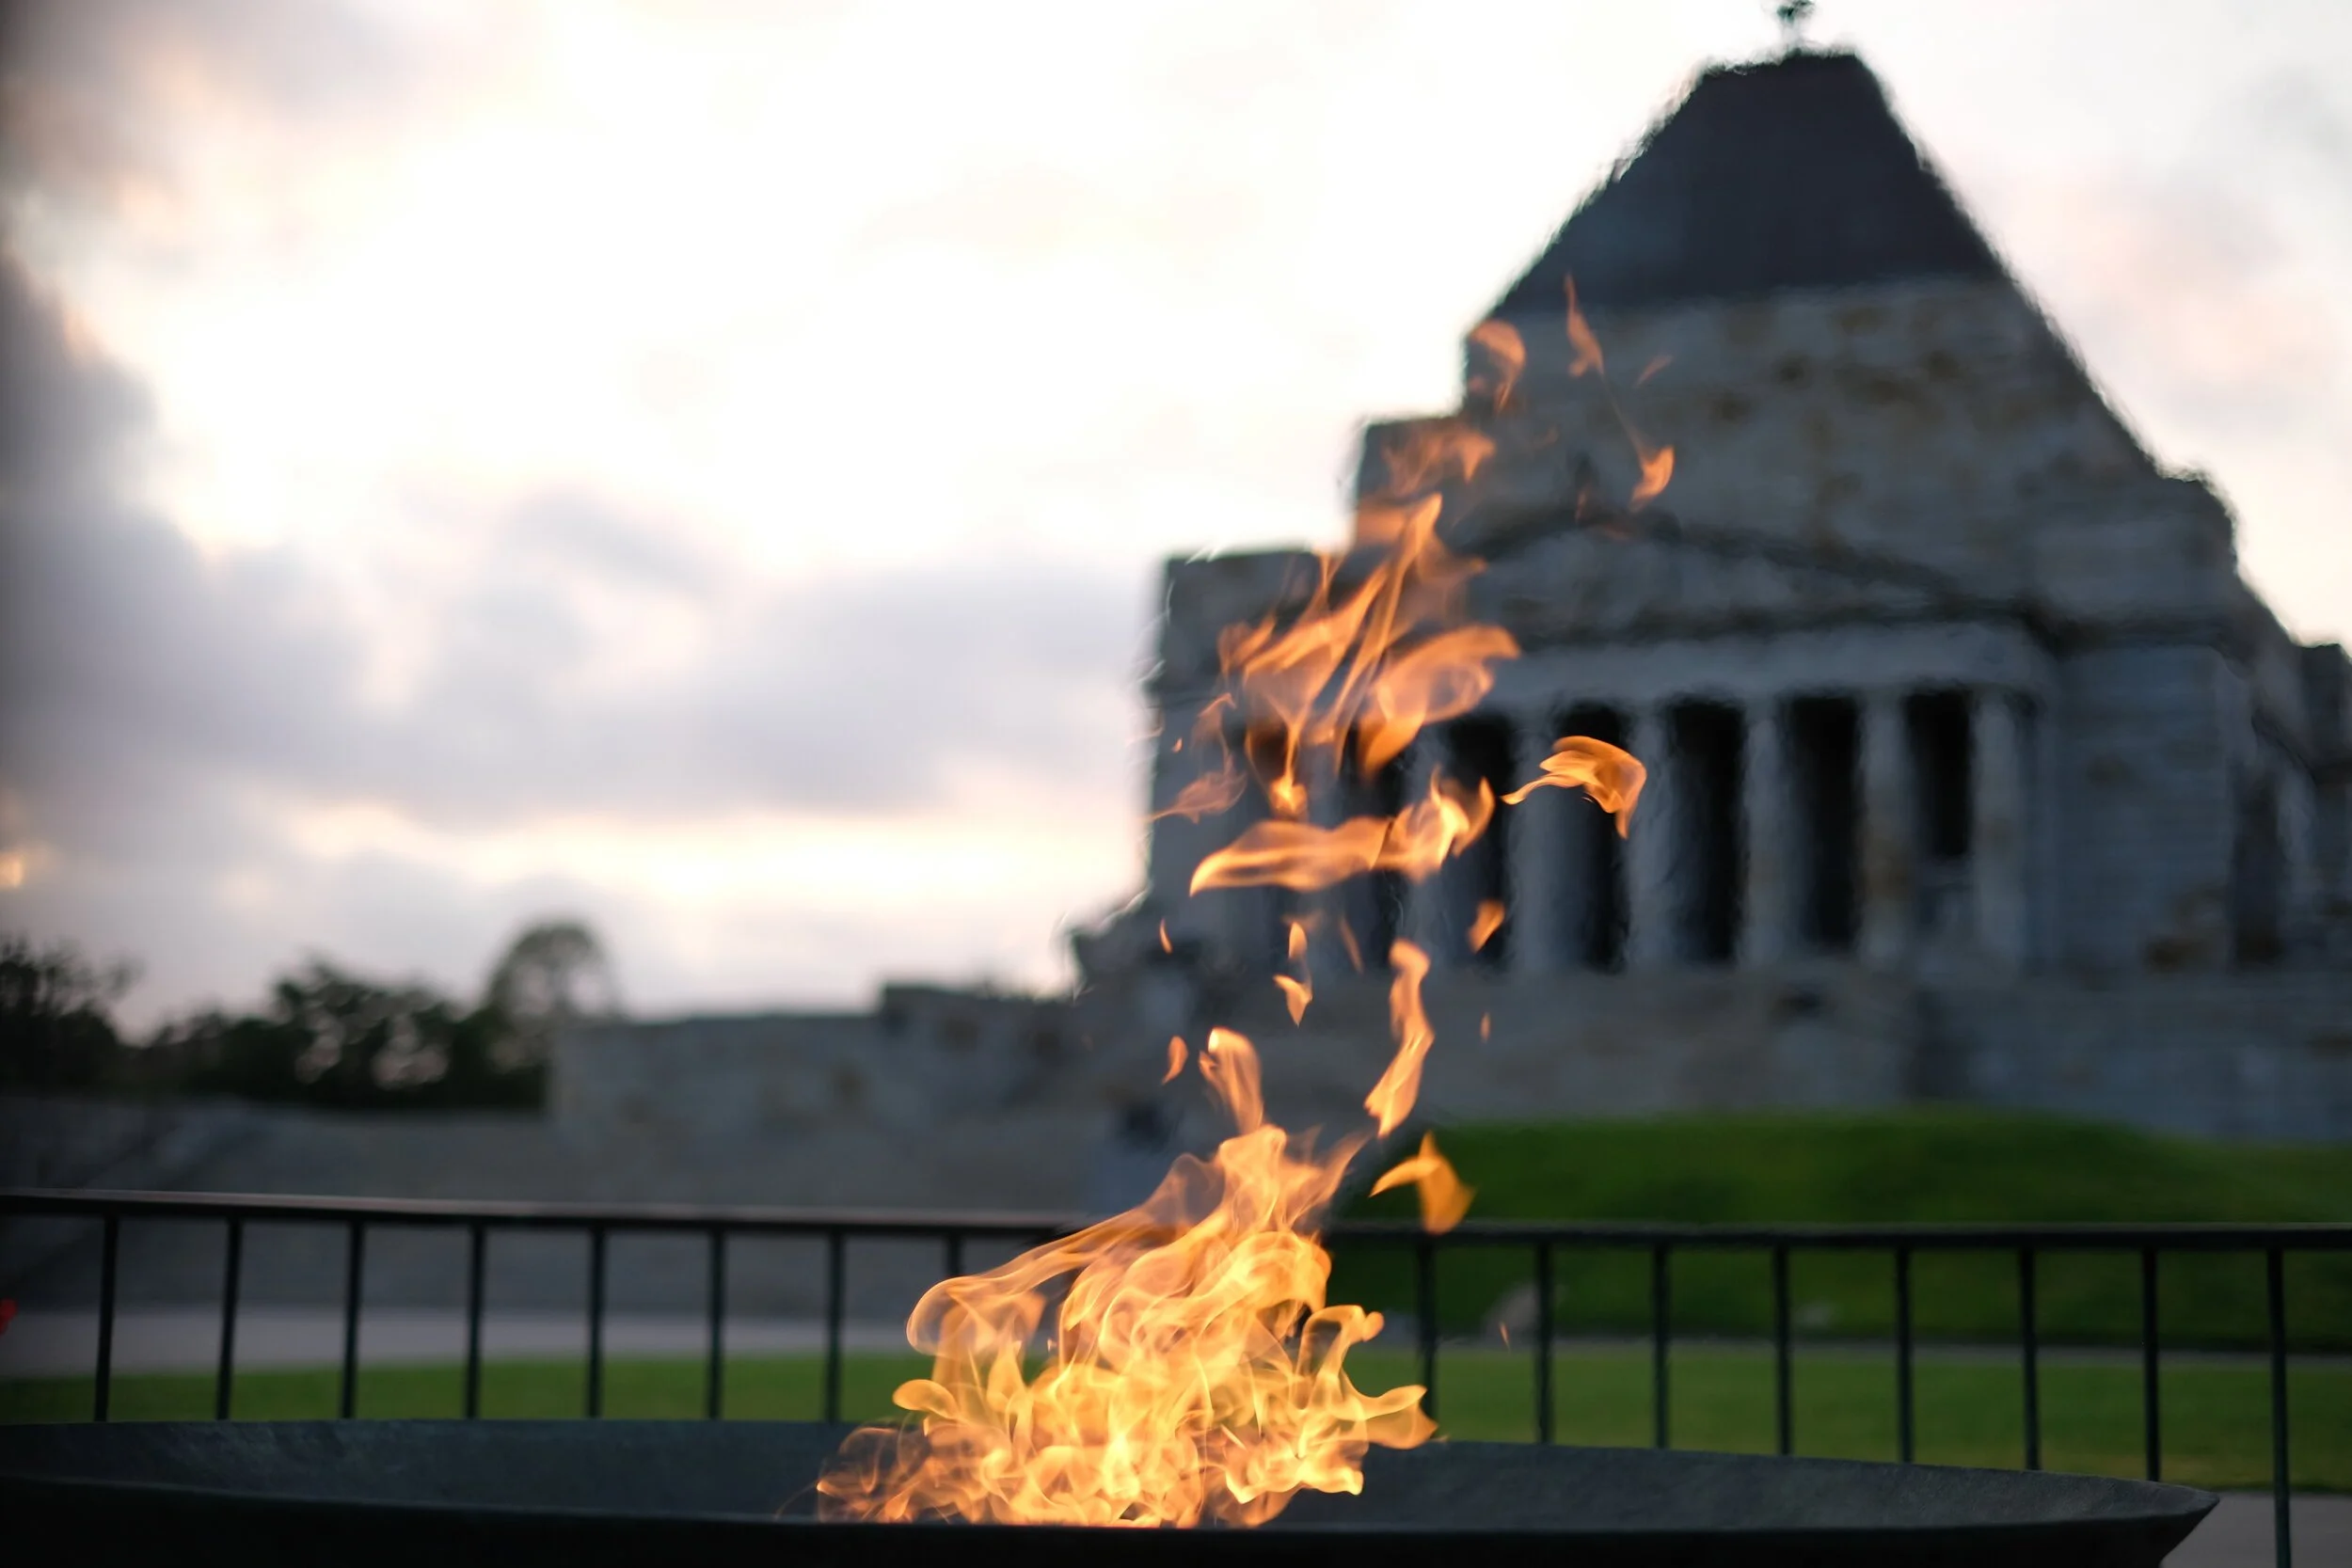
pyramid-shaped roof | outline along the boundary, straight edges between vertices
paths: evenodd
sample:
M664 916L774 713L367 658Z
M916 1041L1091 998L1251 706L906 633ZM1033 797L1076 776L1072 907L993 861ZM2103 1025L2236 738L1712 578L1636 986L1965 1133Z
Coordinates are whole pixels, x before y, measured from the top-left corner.
M1559 311L1571 274L1582 303L1591 307L1642 307L1932 277L2001 278L2005 274L1988 244L1897 119L1875 75L1851 54L1796 52L1766 63L1709 69L1626 163L1584 202L1496 307L1496 315Z

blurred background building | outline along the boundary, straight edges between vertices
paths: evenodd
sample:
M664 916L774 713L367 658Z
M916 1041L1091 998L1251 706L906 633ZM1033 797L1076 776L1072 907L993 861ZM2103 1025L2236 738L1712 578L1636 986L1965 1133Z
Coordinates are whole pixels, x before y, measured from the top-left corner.
M1374 492L1418 426L1462 420L1495 442L1495 457L1448 502L1457 547L1486 560L1470 608L1520 642L1481 710L1429 735L1352 809L1392 810L1437 768L1509 791L1569 732L1625 744L1651 771L1630 839L1581 796L1538 790L1437 878L1304 899L1270 888L1186 894L1200 857L1237 831L1232 816L1153 821L1149 888L1130 922L1175 936L1182 968L1243 992L1282 965L1289 920L1303 916L1372 956L1408 935L1454 974L1457 1012L1492 1014L1491 1038L1448 1037L1454 1115L1894 1101L1929 1097L2049 1108L2228 1136L2352 1136L2352 907L2346 895L2348 660L2340 645L2300 646L2236 571L2231 515L2201 478L2169 471L2141 446L1894 118L1873 74L1852 55L1795 53L1769 64L1709 71L1492 309L1527 344L1528 365L1502 407L1473 360L1458 412L1368 429L1360 485ZM1306 594L1314 562L1286 550L1171 563L1153 696L1162 740L1152 804L1163 812L1198 768L1178 747L1218 689L1216 633ZM1658 504L1627 510L1639 473L1619 406L1678 463ZM1577 373L1567 326L1570 278L1619 384ZM1472 952L1473 911L1491 899L1510 916ZM1151 943L1130 938L1092 970L1152 962Z

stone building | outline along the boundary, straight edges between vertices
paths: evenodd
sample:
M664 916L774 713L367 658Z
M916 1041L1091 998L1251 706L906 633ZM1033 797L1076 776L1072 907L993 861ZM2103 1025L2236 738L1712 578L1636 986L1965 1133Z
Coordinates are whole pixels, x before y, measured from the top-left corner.
M1509 789L1567 732L1619 741L1649 764L1650 786L1629 840L1580 796L1539 790L1437 879L1323 896L1319 968L1331 969L1339 923L1375 957L1399 933L1419 939L1490 1039L1459 1049L1457 1113L1956 1097L2048 1106L2229 1133L2352 1137L2352 972L2346 853L2352 667L2340 646L2300 646L2237 573L2231 515L2208 485L2147 453L1897 121L1874 75L1852 55L1797 52L1767 64L1712 69L1582 205L1488 314L1517 328L1529 357L1505 404L1468 350L1461 421L1496 444L1476 483L1449 496L1449 544L1486 562L1468 607L1520 641L1481 709L1425 736L1354 809L1393 809L1433 767ZM1240 826L1234 816L1153 822L1146 893L1121 920L1078 942L1092 988L1131 999L1184 982L1155 1019L1265 1015L1295 896L1265 889L1186 895L1195 864ZM1311 555L1282 549L1170 562L1152 703L1160 721L1152 807L1165 811L1195 768L1176 747L1217 689L1216 633L1297 597L1314 579ZM1637 512L1629 419L1678 460L1664 496ZM1801 1069L1777 1043L1791 1029L1833 1031L1843 1009L1842 1067ZM1647 1041L1619 1070L1560 1076L1599 1041L1588 1020ZM1570 279L1613 375L1575 375L1567 329ZM1366 430L1362 483L1381 483L1384 457L1428 421L1392 420ZM1464 934L1483 899L1505 900L1508 922L1474 954ZM1678 1076L1659 1065L1696 1034L1714 1042ZM1175 952L1157 956L1135 933L1165 920Z

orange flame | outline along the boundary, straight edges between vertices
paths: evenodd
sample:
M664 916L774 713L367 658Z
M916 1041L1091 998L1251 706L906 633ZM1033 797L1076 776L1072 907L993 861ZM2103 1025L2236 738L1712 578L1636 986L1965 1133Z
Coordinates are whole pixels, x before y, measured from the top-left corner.
M1366 1133L1343 1135L1324 1150L1265 1120L1256 1047L1232 1030L1215 1027L1193 1060L1237 1129L1207 1160L1184 1154L1143 1204L977 1275L946 1280L923 1296L908 1324L909 1342L933 1357L932 1372L896 1390L909 1423L854 1433L818 1484L827 1518L1150 1526L1265 1522L1301 1490L1359 1492L1369 1446L1418 1446L1435 1432L1414 1386L1366 1396L1344 1372L1346 1353L1381 1331L1380 1314L1325 1301L1330 1263L1317 1229ZM1426 726L1472 711L1493 689L1492 664L1519 651L1505 629L1460 621L1462 589L1482 563L1449 552L1437 536L1448 486L1475 483L1496 443L1465 416L1390 432L1381 443L1390 483L1358 508L1353 548L1322 556L1305 591L1261 620L1226 628L1217 642L1224 685L1172 750L1201 768L1162 815L1200 819L1232 809L1256 786L1266 812L1197 866L1191 890L1278 886L1309 893L1375 870L1424 880L1485 832L1499 806L1491 787L1430 769L1426 786L1392 815L1316 821L1310 781L1373 775L1398 758ZM1435 1036L1421 998L1430 958L1411 941L1391 946L1392 1057L1362 1103L1383 1137L1411 1116ZM1643 781L1641 764L1613 746L1569 736L1509 804L1543 784L1581 785L1626 827ZM1473 1195L1427 1136L1419 1151L1379 1178L1375 1192L1412 1182L1430 1231L1458 1224ZM1524 343L1505 323L1472 330L1474 391L1503 407L1525 363ZM1298 973L1275 975L1295 1023L1312 997L1306 922L1290 922L1286 953ZM1603 371L1602 356L1570 293L1574 372ZM1645 500L1671 474L1671 450L1649 448L1627 426L1642 457ZM1505 919L1502 903L1481 906L1471 942L1483 946ZM1168 1040L1167 1080L1187 1066L1184 1039ZM1355 937L1343 921L1337 931L1359 968Z
M1606 375L1605 361L1601 348L1580 308L1574 279L1569 277L1565 286L1567 304L1566 331L1573 353L1568 372L1570 377L1581 377L1588 372Z
M1276 984L1283 992L1287 1008L1294 1024L1302 1022L1304 1014L1312 998L1311 981L1279 974L1273 977Z
M1482 779L1471 789L1436 774L1428 797L1391 817L1360 816L1329 828L1295 821L1265 821L1254 824L1225 847L1203 857L1191 880L1191 890L1273 885L1313 892L1371 871L1395 871L1420 880L1485 832L1495 807L1492 790Z
M1231 809L1246 795L1248 784L1244 772L1232 757L1225 732L1225 720L1234 705L1230 696L1221 695L1208 703L1195 721L1192 738L1196 756L1212 748L1221 760L1188 782L1168 807L1152 815L1152 820L1181 816L1195 821ZM1180 736L1173 749L1181 753L1185 742Z
M1201 1057L1202 1071L1238 1127L1207 1162L1186 1155L1138 1209L1039 1247L987 1274L945 1281L924 1295L908 1325L910 1341L935 1356L933 1375L903 1384L894 1398L920 1420L905 1428L867 1427L852 1435L818 1484L822 1517L893 1521L955 1516L981 1522L1138 1526L1263 1523L1301 1489L1359 1493L1369 1446L1415 1447L1435 1432L1413 1385L1367 1396L1345 1374L1346 1353L1381 1330L1380 1314L1325 1303L1329 1260L1313 1233L1361 1139L1344 1139L1321 1155L1263 1120L1256 1053L1245 1037L1216 1029ZM1061 1300L1034 1376L1025 1368L1057 1287Z
M1374 1196L1409 1182L1416 1186L1424 1229L1433 1234L1450 1230L1466 1215L1476 1190L1462 1183L1454 1168L1438 1149L1434 1133L1425 1133L1419 1151L1376 1179L1370 1191Z
M1518 379L1524 368L1527 351L1520 334L1507 323L1491 319L1480 323L1469 335L1470 343L1482 352L1486 366L1473 368L1466 378L1467 389L1472 396L1486 399L1499 411L1507 408Z
M1614 816L1621 837L1628 835L1634 809L1646 779L1646 768L1632 754L1617 747L1588 736L1564 736L1541 765L1540 776L1503 797L1504 803L1518 805L1539 786L1582 787L1600 807Z
M1481 951L1503 923L1505 916L1505 907L1501 900L1487 899L1479 903L1469 935L1470 946L1472 952Z
M1630 494L1630 506L1636 511L1664 490L1671 480L1675 460L1673 447L1649 447L1635 435L1635 442L1642 476Z
M1641 475L1629 496L1629 508L1637 512L1667 487L1674 470L1675 454L1672 446L1653 445L1626 415L1608 378L1601 347L1581 309L1573 277L1565 285L1567 306L1566 333L1573 352L1568 371L1572 379L1592 372L1598 378L1613 417L1635 451ZM1634 384L1638 388L1670 362L1661 356L1645 367Z
M1385 1136L1405 1119L1417 1101L1423 1061L1435 1038L1421 1000L1421 984L1431 967L1426 954L1413 942L1400 940L1391 946L1391 964L1395 973L1391 990L1391 1027L1399 1048L1364 1103L1375 1119L1379 1133Z

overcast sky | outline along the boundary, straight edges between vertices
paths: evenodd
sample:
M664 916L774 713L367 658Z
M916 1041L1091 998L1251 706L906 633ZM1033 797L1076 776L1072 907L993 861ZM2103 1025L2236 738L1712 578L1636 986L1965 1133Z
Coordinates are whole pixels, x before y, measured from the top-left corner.
M1061 975L1060 927L1123 898L1139 873L1137 701L1161 556L1337 536L1352 428L1366 416L1450 405L1460 335L1703 62L1767 50L1777 32L1761 0L1490 4L492 4L485 0L62 0L10 9L0 161L8 257L0 274L0 923L145 962L134 1013L254 996L269 973L313 950L472 991L501 940L535 913L579 912L602 931L640 1011L856 1000L883 974L1049 984ZM1943 169L2161 459L2210 472L2235 507L2247 572L2306 639L2352 633L2352 5L1824 2L1813 37L1859 46Z

